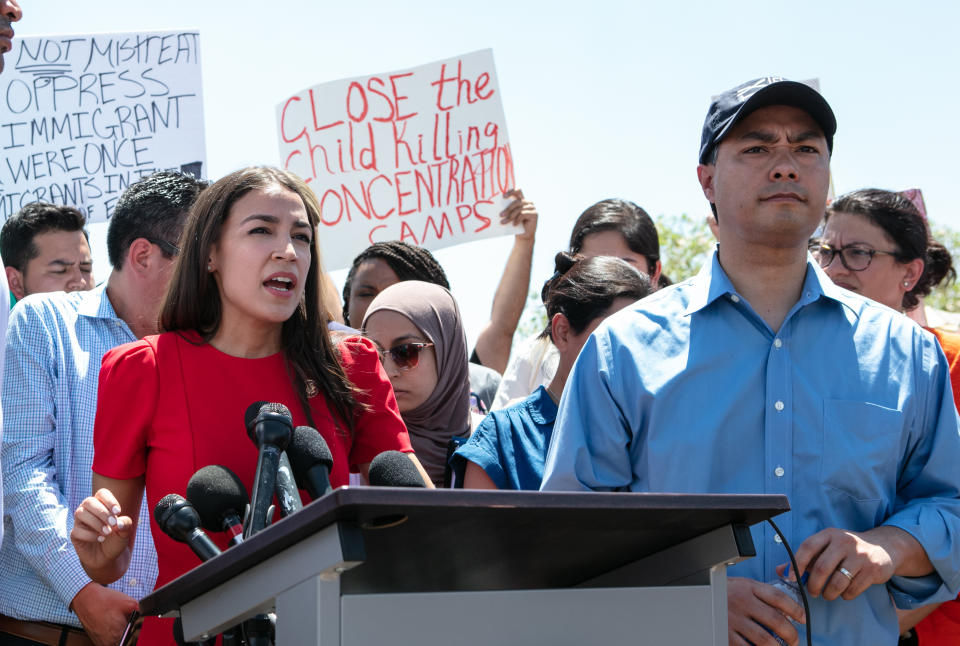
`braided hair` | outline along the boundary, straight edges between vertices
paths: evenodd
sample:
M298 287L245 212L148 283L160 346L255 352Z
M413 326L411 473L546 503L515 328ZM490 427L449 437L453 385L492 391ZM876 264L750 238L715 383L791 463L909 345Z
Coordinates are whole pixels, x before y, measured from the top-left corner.
M373 244L357 255L352 264L343 287L343 320L349 325L359 325L360 321L350 322L349 314L350 293L357 269L364 262L375 259L383 260L396 274L400 281L417 280L432 283L450 289L446 275L443 269L428 249L400 241L388 241Z

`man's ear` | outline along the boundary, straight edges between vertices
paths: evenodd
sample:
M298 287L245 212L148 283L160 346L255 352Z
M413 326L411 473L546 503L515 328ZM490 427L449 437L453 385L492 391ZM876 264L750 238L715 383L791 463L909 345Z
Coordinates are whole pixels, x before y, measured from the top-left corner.
M564 351L569 344L569 338L571 334L571 329L569 321L565 315L561 313L555 313L551 320L551 338L553 343L561 353Z
M144 238L137 238L131 242L127 252L124 265L124 269L129 268L135 273L142 275L148 271L153 259L154 253L160 251L154 247L155 246Z
M714 192L714 184L713 182L716 166L712 164L708 165L704 164L700 164L697 168L697 172L698 180L705 196L710 203L715 203Z
M15 268L11 267L5 267L5 271L9 288L10 290L18 301L23 299L26 295L24 278L21 272Z

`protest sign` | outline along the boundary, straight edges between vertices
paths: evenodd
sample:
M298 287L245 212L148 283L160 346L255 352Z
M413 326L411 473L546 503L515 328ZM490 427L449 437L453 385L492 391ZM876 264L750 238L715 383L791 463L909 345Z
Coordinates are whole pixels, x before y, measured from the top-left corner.
M432 249L515 232L516 228L499 225L499 212L510 202L501 195L515 186L513 163L491 49L476 52L397 72L340 80L316 85L284 99L277 107L281 165L308 181L321 203L320 243L327 269L347 267L357 253L374 242L398 239Z
M31 201L43 201L77 206L91 222L108 220L121 192L130 184L159 169L180 169L199 177L205 170L205 156L198 31L172 31L136 33L15 38L13 50L6 55L7 66L0 80L0 147L4 159L0 164L0 214L4 220Z

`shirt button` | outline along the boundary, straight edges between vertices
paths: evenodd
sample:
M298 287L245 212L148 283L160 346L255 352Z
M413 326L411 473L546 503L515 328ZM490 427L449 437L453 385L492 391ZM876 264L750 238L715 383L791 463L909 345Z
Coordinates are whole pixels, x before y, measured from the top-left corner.
M774 541L779 544L782 543L782 540L779 535L774 535Z
M779 466L775 468L774 472L777 477L783 477L785 473L785 470L780 466Z
M782 411L784 408L784 404L783 402L779 400L775 402L774 406L777 411Z
M138 582L139 581L135 578L132 578L128 579L128 584L131 586L137 586Z
M779 337L774 339L773 345L777 348L781 348L783 344L782 340Z
M738 295L734 294L733 293L730 297L731 301L735 303L739 303L740 299Z

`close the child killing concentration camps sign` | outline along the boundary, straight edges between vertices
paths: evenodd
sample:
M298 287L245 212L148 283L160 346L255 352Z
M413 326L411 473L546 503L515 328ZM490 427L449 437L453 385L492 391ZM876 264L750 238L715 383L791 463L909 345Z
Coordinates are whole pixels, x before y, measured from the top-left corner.
M277 107L281 165L306 180L321 201L320 242L327 270L348 267L355 255L374 242L398 239L432 249L517 232L514 227L499 225L499 213L508 203L502 193L515 187L513 160L491 50L484 50L402 71L340 80L313 86L284 99Z
M29 202L42 201L77 206L91 222L108 220L119 195L128 185L157 170L179 169L199 177L206 171L203 121L199 35L197 31L153 32L16 38L13 51L6 55L7 67L0 80L0 219L5 220Z

